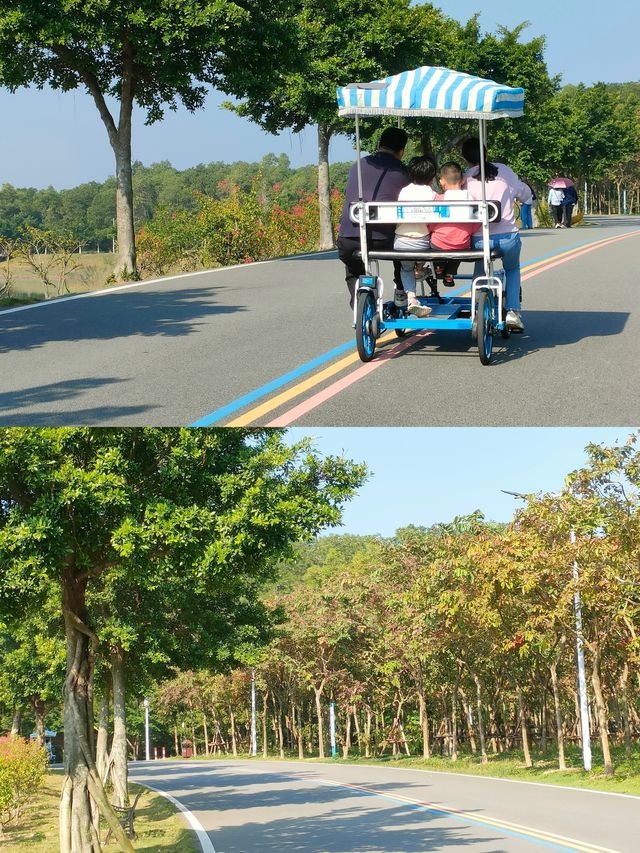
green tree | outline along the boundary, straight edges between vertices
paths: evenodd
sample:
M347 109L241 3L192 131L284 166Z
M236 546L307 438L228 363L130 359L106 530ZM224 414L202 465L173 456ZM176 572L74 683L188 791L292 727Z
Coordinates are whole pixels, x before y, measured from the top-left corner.
M217 83L220 78L220 60L228 48L233 52L240 43L246 51L262 56L267 47L272 58L282 54L278 13L282 0L125 0L52 0L44 5L40 0L0 0L0 83L13 91L22 86L48 86L65 91L83 88L92 96L108 135L116 162L116 209L118 244L117 275L126 276L136 272L131 151L132 110L135 102L146 111L148 124L162 119L165 108L175 109L179 100L191 112L203 105L206 93L205 83ZM117 118L112 112L108 99L115 98L119 109ZM267 66L260 60L260 73L267 78Z
M375 5L358 0L297 0L288 9L296 30L297 46L295 61L289 68L281 68L271 78L265 78L262 66L248 72L244 61L241 74L233 74L233 68L225 66L226 81L222 86L223 90L243 100L233 108L238 114L249 117L273 134L287 127L297 132L310 125L317 125L318 151L318 193L320 201L320 249L333 247L329 191L329 146L332 136L338 132L353 132L353 123L338 120L336 101L336 87L359 81L367 81L431 62L436 65L442 54L441 47L444 19L441 13L429 4L412 7L408 0L382 0ZM228 63L240 59L229 55Z
M15 711L29 710L35 719L36 731L40 745L45 746L45 720L47 712L59 703L65 672L65 650L62 635L59 603L52 591L41 608L24 618L0 627L0 701ZM16 733L20 733L18 725Z
M100 614L93 612L93 598L103 592L108 599L117 587L131 597L132 610L160 585L192 591L195 607L211 604L222 627L231 617L222 608L255 611L251 604L261 584L269 577L278 559L290 552L293 543L339 522L342 502L352 495L366 474L363 467L334 457L321 458L310 451L308 442L285 446L280 430L84 429L7 429L0 434L0 612L23 613L41 606L53 582L60 586L67 651L67 672L64 689L65 774L60 815L61 852L101 850L91 819L89 793L125 850L132 850L104 794L94 762L92 688L94 657L99 645ZM197 648L200 620L192 630L193 611L176 613L173 625Z

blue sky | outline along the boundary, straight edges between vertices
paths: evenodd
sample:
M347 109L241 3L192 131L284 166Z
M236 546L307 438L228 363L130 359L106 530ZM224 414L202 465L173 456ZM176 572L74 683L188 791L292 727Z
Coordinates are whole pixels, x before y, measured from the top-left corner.
M595 0L538 0L534 4L516 0L451 0L434 4L463 22L481 8L481 25L485 31L494 31L499 24L511 27L525 20L531 23L526 36L546 35L547 43L546 56L549 72L561 75L564 83L622 82L639 79L637 43L640 26L640 5L629 0L609 0L605 5ZM6 181L16 186L54 187L58 189L93 180L102 181L113 172L113 157L105 132L91 98L80 90L69 94L31 89L12 94L0 89L0 185ZM179 169L210 161L260 160L267 152L286 153L294 166L316 162L316 138L312 128L300 134L284 133L277 137L265 133L251 123L219 108L223 97L213 92L204 109L192 115L183 110L169 114L163 123L145 128L142 113L136 116L133 138L133 157L147 164L167 159ZM343 136L332 143L331 158L335 161L353 159L351 144Z
M287 440L293 441L305 436L312 437L317 450L324 454L340 455L367 464L371 471L370 479L345 509L342 527L333 532L390 536L400 527L410 524L429 526L480 509L489 520L509 521L520 502L500 490L525 493L552 492L562 488L565 476L586 462L585 446L590 443L612 446L624 444L633 430L626 428L342 428L313 429L291 428Z

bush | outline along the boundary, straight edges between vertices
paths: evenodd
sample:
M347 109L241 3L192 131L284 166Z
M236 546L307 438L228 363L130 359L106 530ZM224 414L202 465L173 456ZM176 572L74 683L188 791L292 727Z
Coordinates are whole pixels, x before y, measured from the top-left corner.
M46 749L35 742L28 742L18 737L0 737L0 833L10 822L19 820L25 807L44 782L48 761Z
M248 191L227 183L219 187L226 194L221 199L196 193L197 210L193 211L172 211L162 208L139 232L136 239L140 269L146 274L162 274L178 270L193 270L200 266L209 267L226 266L314 251L319 243L319 203L317 193L302 192L296 204L289 206L282 196L282 185L273 185L270 199L264 198L259 175ZM343 203L342 194L335 189L331 197L332 219L337 222Z

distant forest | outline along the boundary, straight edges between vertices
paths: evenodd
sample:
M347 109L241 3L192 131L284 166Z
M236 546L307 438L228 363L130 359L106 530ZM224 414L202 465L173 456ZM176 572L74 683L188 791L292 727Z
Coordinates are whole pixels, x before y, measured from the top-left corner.
M509 164L534 185L540 197L544 200L546 175L553 174L552 163L564 163L564 173L579 180L579 190L589 181L589 210L605 213L623 212L623 190L627 191L629 212L640 211L640 81L617 84L596 84L592 87L566 85L547 104L547 114L536 117L535 134L527 133L522 141L510 140L508 126L491 134L497 150L489 151L495 157L506 156ZM147 166L139 162L133 163L133 188L135 229L153 220L158 211L197 211L200 207L198 193L218 200L228 197L230 188L236 186L246 193L258 179L257 198L267 208L275 193L284 208L295 206L302 195L317 192L318 165L292 168L288 156L269 153L258 163L237 162L232 164L218 162L200 164L180 172L166 160ZM31 227L70 236L89 251L111 251L115 233L116 177L109 177L103 183L89 182L66 190L18 188L6 183L0 187L0 237L13 239L23 236L25 228ZM343 192L351 162L331 163L331 185ZM570 126L564 138L557 139L557 117L561 113ZM418 140L411 140L409 153L419 153Z
M180 172L166 160L146 167L140 162L133 163L134 211L136 229L153 218L158 208L195 211L197 207L196 194L201 193L219 200L228 194L228 186L235 185L247 192L257 177L261 183L259 194L267 201L276 185L281 202L294 205L302 193L315 191L317 184L317 165L292 168L286 155L266 154L259 163L238 162L231 164L220 162L198 165ZM115 177L110 177L101 183L95 181L59 191L51 187L45 189L17 188L7 183L0 187L0 236L18 238L25 226L71 234L90 251L111 251L115 230ZM351 162L331 164L332 184L342 191Z

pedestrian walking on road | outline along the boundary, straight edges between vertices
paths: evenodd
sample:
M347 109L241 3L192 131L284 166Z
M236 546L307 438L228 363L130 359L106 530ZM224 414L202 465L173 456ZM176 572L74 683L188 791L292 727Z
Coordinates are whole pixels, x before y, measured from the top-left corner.
M578 195L574 184L567 186L564 190L564 195L562 203L563 207L563 221L566 228L572 227L572 217L574 208L578 200Z
M528 186L532 194L532 203L521 202L520 208L521 230L529 230L533 228L533 224L532 209L537 200L536 195L531 185L526 179L522 178L522 182Z
M548 195L548 204L554 224L555 229L562 228L563 224L564 208L563 209L564 190L560 187L550 187Z

